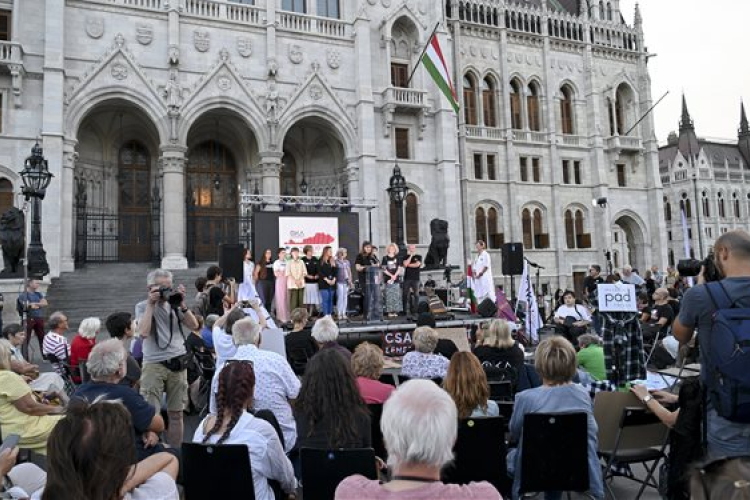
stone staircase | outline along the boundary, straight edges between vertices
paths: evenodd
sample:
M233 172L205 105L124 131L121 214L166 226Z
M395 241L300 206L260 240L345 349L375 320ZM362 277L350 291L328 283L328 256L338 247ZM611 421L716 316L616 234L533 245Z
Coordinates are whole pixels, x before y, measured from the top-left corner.
M153 269L153 265L138 263L109 263L105 264L89 264L71 273L66 273L53 280L47 292L47 299L49 303L48 314L60 310L68 316L71 333L75 333L81 321L87 317L99 317L103 323L107 316L113 312L122 311L134 312L135 305L146 298L146 278L149 271ZM192 304L196 291L193 283L198 276L204 275L209 264L199 264L197 267L173 272L175 285L184 284L187 290L188 304ZM102 331L106 327L102 323Z

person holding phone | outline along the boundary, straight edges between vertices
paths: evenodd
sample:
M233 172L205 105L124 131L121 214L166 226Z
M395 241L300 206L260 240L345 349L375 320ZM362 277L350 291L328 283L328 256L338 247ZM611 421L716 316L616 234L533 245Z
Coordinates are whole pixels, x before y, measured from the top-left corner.
M43 488L46 481L46 473L38 465L31 463L25 463L16 465L19 449L17 445L19 436L14 434L9 436L5 439L0 447L0 477L5 478L5 483L0 483L0 494L7 494L11 498L26 498Z

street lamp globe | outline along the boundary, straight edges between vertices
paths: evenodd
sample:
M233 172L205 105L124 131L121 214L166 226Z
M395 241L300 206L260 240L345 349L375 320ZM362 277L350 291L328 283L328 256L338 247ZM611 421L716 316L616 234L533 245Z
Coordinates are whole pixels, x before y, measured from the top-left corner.
M47 160L43 156L43 151L38 142L33 147L30 155L25 161L24 168L20 173L24 186L22 192L27 199L32 197L44 199L47 187L48 187L54 174L49 172Z
M389 183L390 186L388 190L391 200L397 203L403 203L407 194L408 190L405 179L401 173L400 167L396 163Z

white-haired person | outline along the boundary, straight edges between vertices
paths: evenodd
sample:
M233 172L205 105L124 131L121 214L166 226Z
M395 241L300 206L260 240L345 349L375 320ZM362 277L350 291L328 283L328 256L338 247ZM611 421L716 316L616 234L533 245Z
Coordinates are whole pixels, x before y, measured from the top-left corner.
M334 320L329 316L325 316L316 320L312 328L312 336L318 346L319 350L330 349L334 349L346 357L348 362L351 358L351 352L345 347L338 343L339 329Z
M512 441L518 443L518 448L510 450L507 461L509 472L514 477L513 488L513 498L517 498L520 490L524 417L528 414L537 413L560 413L583 412L588 416L588 451L589 485L588 494L597 499L604 499L604 490L600 465L597 453L598 447L598 428L594 417L592 400L586 388L571 381L575 375L577 362L575 350L570 342L562 336L555 336L542 341L538 346L535 353L535 367L544 382L542 386L517 393L509 428ZM546 499L555 499L560 497L560 492L546 492Z
M96 337L100 330L101 326L101 319L94 317L90 317L82 320L79 326L78 331L71 343L70 352L70 363L73 376L73 380L76 384L80 384L82 380L81 368L80 365L85 362L96 343Z
M297 432L290 402L298 397L301 382L294 373L286 359L277 353L259 349L262 327L249 317L234 323L232 327L232 339L237 348L236 353L215 373L212 383L210 401L210 414L217 415L217 395L221 373L228 364L235 361L252 361L256 381L252 409L256 410L269 410L276 418L282 431L284 440L282 444L287 453L293 448L297 440Z
M347 248L339 248L336 255L336 293L337 297L336 312L338 320L347 320L348 294L353 285L353 281L351 268L351 264L347 257Z
M477 336L477 344L473 352L481 364L489 381L498 381L507 380L516 385L525 360L523 348L512 338L510 324L502 319L493 319L481 329L482 334Z
M482 482L465 485L443 484L440 480L440 470L453 459L452 451L457 435L457 411L455 403L447 393L431 382L423 380L411 380L401 385L385 403L381 421L381 427L388 454L388 464L392 472L392 481L382 484L377 480L370 480L360 475L349 476L337 486L335 500L415 500L420 499L443 500L466 500L470 499L499 500L501 496L490 483Z
M414 332L412 338L415 350L406 354L403 359L401 374L410 378L439 379L445 378L450 363L448 359L438 354L433 354L438 342L438 333L432 328L423 326L417 328Z
M121 402L129 412L135 437L136 455L137 461L166 450L160 441L159 434L165 430L165 424L161 415L157 412L155 407L147 402L135 389L120 383L127 373L127 353L121 341L117 339L110 339L97 344L92 350L88 359L87 366L91 380L79 386L71 399L83 399L90 402L99 399Z

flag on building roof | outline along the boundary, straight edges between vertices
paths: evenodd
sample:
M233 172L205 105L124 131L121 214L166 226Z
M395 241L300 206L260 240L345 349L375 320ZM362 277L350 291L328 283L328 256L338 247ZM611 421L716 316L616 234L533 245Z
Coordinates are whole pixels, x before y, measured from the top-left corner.
M429 41L422 57L422 61L438 87L448 100L455 112L458 113L459 106L456 92L451 80L449 71L442 52L438 38L436 33L433 34Z

